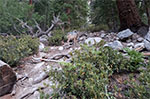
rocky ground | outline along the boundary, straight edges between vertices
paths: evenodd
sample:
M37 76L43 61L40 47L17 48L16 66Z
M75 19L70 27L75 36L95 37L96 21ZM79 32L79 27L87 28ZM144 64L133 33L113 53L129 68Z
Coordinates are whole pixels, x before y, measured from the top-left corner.
M54 83L50 81L49 82L48 75L45 71L51 69L51 67L56 68L54 67L59 67L59 62L63 61L70 62L71 58L69 54L71 52L75 49L80 49L80 44L91 42L88 46L92 46L95 42L99 42L103 40L107 42L104 46L109 46L115 49L120 50L127 47L131 49L134 49L141 52L144 52L145 55L149 55L150 47L150 33L142 37L135 33L134 33L127 29L127 30L117 33L107 33L104 31L97 32L93 33L87 33L81 32L78 40L78 44L74 46L75 45L69 45L65 43L61 46L45 46L45 38L43 43L41 39L41 41L39 53L36 55L31 56L22 60L20 65L17 67L12 69L16 72L17 77L17 81L11 93L2 97L0 97L0 99L39 99L40 94L39 92L39 88L41 88L45 93L49 93L49 94L53 92L53 88L46 87L44 83L51 85L55 84ZM128 77L124 76L120 77L116 76L117 77L113 76L115 77L117 81L120 80L126 79Z

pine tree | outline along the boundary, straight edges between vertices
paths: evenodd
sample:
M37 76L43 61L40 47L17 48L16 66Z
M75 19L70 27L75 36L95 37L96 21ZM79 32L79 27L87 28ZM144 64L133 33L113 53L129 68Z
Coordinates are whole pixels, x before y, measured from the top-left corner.
M66 26L71 27L79 27L83 25L86 21L87 13L88 12L87 7L87 0L41 0L35 4L35 11L40 13L41 15L43 14L48 18L44 18L48 21L45 22L50 22L47 20L51 20L53 14L58 15L60 12L60 17L63 22L66 22Z
M98 25L102 24L106 24L109 28L109 29L113 30L117 30L118 27L117 27L119 23L117 9L116 2L113 0L93 0L91 3L91 11L92 9L91 14L91 19L92 23Z

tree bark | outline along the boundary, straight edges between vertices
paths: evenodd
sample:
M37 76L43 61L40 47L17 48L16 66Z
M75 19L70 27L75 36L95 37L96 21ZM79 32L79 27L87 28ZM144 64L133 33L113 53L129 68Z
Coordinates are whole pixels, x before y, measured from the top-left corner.
M136 6L135 1L133 0L118 0L116 1L119 15L120 23L120 27L119 31L124 30L128 28L129 28L131 31L136 32L141 28L139 27L146 26L143 22L142 24L142 22L137 9Z
M144 1L146 8L146 13L148 21L148 25L150 26L150 6L149 8L150 0L149 2L145 0Z
M32 5L32 0L29 0L29 5Z

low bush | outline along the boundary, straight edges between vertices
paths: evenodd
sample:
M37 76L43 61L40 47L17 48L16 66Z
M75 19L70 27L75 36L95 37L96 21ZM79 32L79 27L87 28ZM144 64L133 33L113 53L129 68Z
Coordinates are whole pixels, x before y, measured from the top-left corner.
M56 45L57 46L62 44L62 41L66 42L67 40L65 33L64 33L60 30L55 30L54 32L53 30L52 37L49 37L48 40L50 46L52 46Z
M117 51L112 49L113 48L98 46L99 44L95 45L97 46L89 47L86 45L81 46L81 50L77 50L73 53L70 54L73 56L72 61L71 63L62 63L62 65L61 69L57 68L51 70L49 74L51 78L53 78L54 83L55 81L59 83L59 85L57 86L59 90L56 89L56 91L52 96L52 97L57 98L64 97L62 98L77 99L93 99L91 98L98 99L114 99L115 97L112 92L108 91L109 81L109 77L113 75L114 73L124 71L134 71L138 69L140 65L136 66L138 64L137 63L141 63L141 61L135 59L129 59L133 57L133 54L129 54L130 53L132 52L128 51L129 58L125 58L122 54ZM133 64L133 63L135 63L137 64Z
M27 35L21 35L23 36L16 38L18 37L12 36L4 37L0 37L0 60L2 60L12 66L12 65L16 65L21 59L37 52L38 51L38 47L39 43L38 39L33 39L31 36Z
M131 75L130 79L132 80L126 84L130 85L130 89L129 87L128 90L127 89L125 94L127 98L128 97L130 99L149 99L150 95L150 64L148 64L145 68L145 70L142 70L139 75L137 79L138 80L133 79L133 75Z

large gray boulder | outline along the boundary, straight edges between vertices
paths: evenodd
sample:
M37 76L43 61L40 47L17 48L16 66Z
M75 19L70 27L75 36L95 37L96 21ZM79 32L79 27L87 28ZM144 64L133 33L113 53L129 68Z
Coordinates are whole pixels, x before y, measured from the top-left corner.
M111 42L109 43L104 45L104 47L107 46L112 48L116 50L122 50L123 48L123 46L121 42L116 40L117 41Z
M119 32L117 35L119 38L121 40L131 37L134 33L129 29L126 29L126 30Z
M0 96L4 95L10 92L11 92L12 89L14 84L15 84L16 80L16 74L15 73L9 65L0 60Z
M148 41L150 41L150 28L149 26L149 30L148 33L143 37Z
M147 50L150 51L150 42L148 40L144 40L144 45Z

